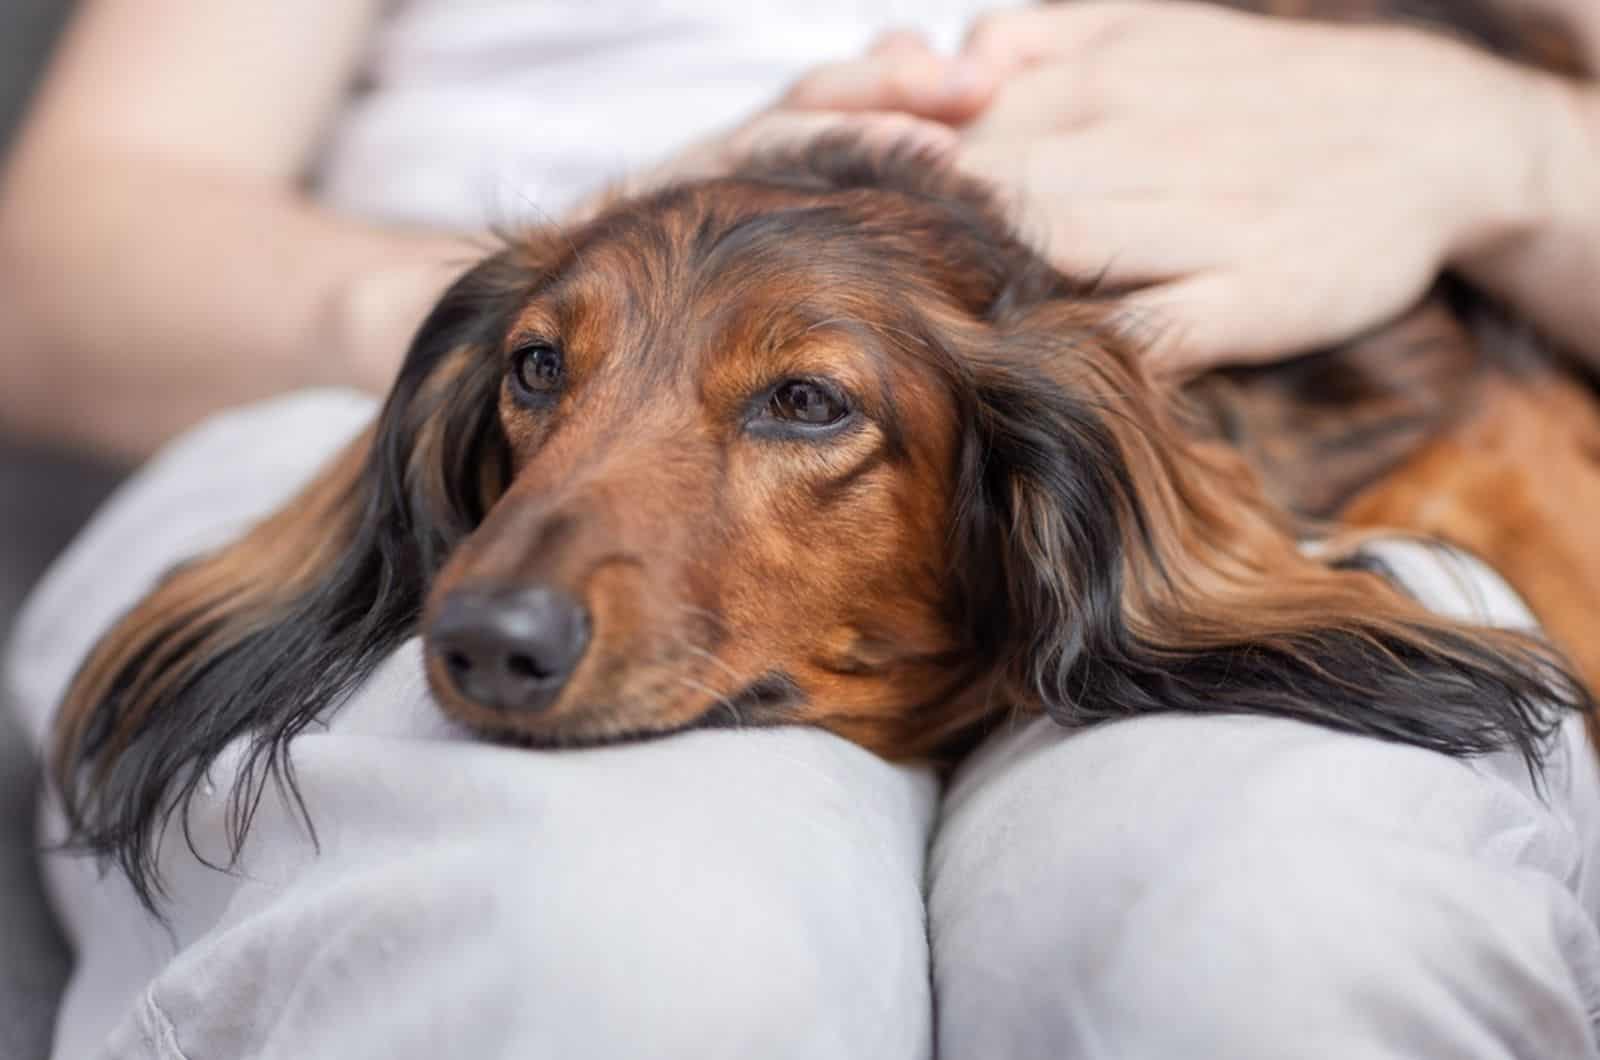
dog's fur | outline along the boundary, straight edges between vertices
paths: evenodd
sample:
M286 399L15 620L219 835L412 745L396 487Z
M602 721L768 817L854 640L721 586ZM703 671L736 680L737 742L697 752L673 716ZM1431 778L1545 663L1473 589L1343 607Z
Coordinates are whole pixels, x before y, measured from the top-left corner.
M104 637L76 678L61 712L54 769L77 843L119 861L147 902L158 894L153 840L230 742L242 745L231 823L238 842L270 777L289 782L288 745L458 592L485 585L553 585L584 601L593 622L593 642L550 710L513 716L462 698L430 641L429 676L444 710L481 731L540 746L596 744L708 726L802 724L827 728L890 758L950 757L1011 711L1044 712L1070 727L1160 711L1269 713L1466 756L1512 746L1535 765L1563 710L1591 710L1590 693L1541 642L1430 615L1339 543L1310 556L1286 507L1323 508L1364 491L1447 431L1426 429L1317 505L1283 492L1305 446L1272 467L1273 415L1294 388L1233 378L1201 388L1194 416L1146 379L1116 320L1116 302L1055 271L1015 236L985 190L920 156L833 139L717 179L618 203L577 229L532 231L460 279L424 323L378 421L293 502L232 546L178 569ZM803 429L773 412L774 388L800 378L845 394L849 414L827 429ZM561 349L566 370L549 393L528 394L511 381L521 353L537 343ZM1241 452L1256 458L1279 497L1270 499Z

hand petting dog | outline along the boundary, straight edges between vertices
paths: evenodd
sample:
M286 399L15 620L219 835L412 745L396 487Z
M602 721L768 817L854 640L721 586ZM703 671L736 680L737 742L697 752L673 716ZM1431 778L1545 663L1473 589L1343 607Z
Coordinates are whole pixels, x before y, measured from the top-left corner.
M1444 268L1461 267L1580 349L1597 341L1577 317L1583 262L1600 257L1600 216L1585 189L1600 179L1600 148L1584 135L1582 84L1515 66L1440 34L1399 27L1300 22L1228 11L1206 3L1085 2L1004 11L975 25L959 56L943 60L912 34L897 34L860 61L818 71L791 91L787 104L847 111L901 109L932 120L963 123L957 165L1008 195L1027 235L1061 267L1127 293L1122 301L1155 369L1182 377L1227 362L1271 360L1346 340L1388 320L1415 302ZM1522 297L1533 286L1555 293Z

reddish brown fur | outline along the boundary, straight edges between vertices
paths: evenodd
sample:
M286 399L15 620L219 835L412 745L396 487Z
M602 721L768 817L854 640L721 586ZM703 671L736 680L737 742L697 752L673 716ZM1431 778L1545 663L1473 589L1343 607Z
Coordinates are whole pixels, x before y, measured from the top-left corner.
M960 646L934 592L951 560L946 548L957 437L951 404L928 366L902 352L874 366L861 338L893 332L879 299L839 298L827 268L766 282L697 272L693 259L674 259L705 219L791 207L795 202L725 187L679 201L664 223L674 249L655 261L637 245L588 247L563 284L572 300L559 312L550 293L523 308L503 345L511 349L528 336L564 335L575 386L587 388L553 431L501 397L501 419L514 448L515 483L441 575L433 601L466 584L551 583L582 597L595 616L597 643L551 712L514 722L459 698L436 662L429 673L446 708L479 728L571 743L683 727L773 669L792 677L807 699L783 712L785 720L825 726L892 758L922 755L980 724L998 703L1028 710L1028 693L990 678L972 683L952 656ZM1288 642L1308 624L1353 615L1398 629L1421 618L1419 610L1374 575L1337 571L1301 555L1291 521L1266 502L1245 463L1223 446L1188 440L1107 325L1112 306L1053 302L992 334L964 319L924 277L906 274L899 290L977 359L1020 338L1075 351L1049 365L1057 384L1119 410L1110 420L1151 521L1152 553L1133 553L1125 579L1127 620L1140 636L1177 652L1247 640ZM732 407L767 380L806 373L836 377L864 395L886 382L902 414L909 459L872 465L826 522L811 521L821 483L868 459L886 440L875 430L836 452L765 451L726 429ZM776 345L768 332L793 304L827 305L850 323L847 328L808 327ZM1031 545L1041 566L1071 568L1043 533ZM668 366L644 370L642 349L670 335Z
M1582 384L1548 375L1522 381L1497 375L1484 382L1472 412L1428 444L1395 471L1356 497L1340 516L1349 525L1373 528L1398 528L1450 542L1486 560L1512 584L1593 688L1600 688L1600 492L1600 414L1593 393Z
M1600 511L1600 405L1593 387L1538 343L1479 310L1471 321L1441 287L1397 320L1343 346L1284 365L1220 371L1194 384L1189 393L1203 414L1202 432L1226 438L1247 456L1278 503L1303 516L1369 529L1398 530L1450 542L1475 554L1506 577L1593 688L1600 688L1600 537L1590 513ZM1283 16L1358 21L1400 21L1452 34L1528 65L1571 76L1590 72L1578 36L1549 12L1486 0L1227 0L1231 6Z
M500 396L501 422L512 446L515 481L484 524L443 570L432 598L436 603L461 585L514 582L554 584L585 600L596 631L595 643L554 708L529 727L570 742L684 726L704 713L708 700L730 700L772 670L803 686L813 710L861 742L885 749L912 741L903 709L934 697L949 684L946 658L956 647L938 612L955 436L953 408L941 387L902 359L875 358L861 339L893 327L879 306L843 290L828 270L761 276L706 273L686 247L697 228L797 204L793 196L739 195L728 206L725 188L686 200L659 220L671 243L655 253L633 241L589 245L560 286L521 309L505 342L511 349L530 336L561 335L574 394L551 422ZM821 451L798 443L753 443L732 429L750 393L778 378L826 373L872 404L892 392L906 436L923 440L898 461L886 457L897 442L872 423L841 446ZM456 695L435 660L430 674L446 708L481 728L504 729L507 720ZM845 496L827 498L849 476Z

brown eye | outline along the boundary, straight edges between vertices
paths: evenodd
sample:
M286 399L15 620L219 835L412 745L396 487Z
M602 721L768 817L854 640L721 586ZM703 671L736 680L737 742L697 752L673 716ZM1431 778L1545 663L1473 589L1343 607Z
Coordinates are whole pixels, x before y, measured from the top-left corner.
M768 404L768 412L775 419L808 426L826 426L842 421L850 411L842 395L830 387L819 382L803 380L790 380L779 385L773 392Z
M546 397L559 388L564 372L564 359L560 348L551 343L535 342L518 349L513 357L512 374L517 387L526 395L534 397Z

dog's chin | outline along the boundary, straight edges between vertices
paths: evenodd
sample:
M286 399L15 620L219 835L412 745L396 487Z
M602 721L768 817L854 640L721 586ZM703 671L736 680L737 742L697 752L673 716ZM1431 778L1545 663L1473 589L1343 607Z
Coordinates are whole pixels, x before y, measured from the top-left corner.
M665 725L645 719L630 724L619 718L621 711L585 711L590 716L570 718L562 724L526 727L507 724L484 723L478 718L468 721L459 717L455 719L483 738L500 744L535 750L562 750L611 747L659 740L688 732L719 729L735 729L752 727L747 721L736 716L722 704L709 704L703 712L685 722Z

